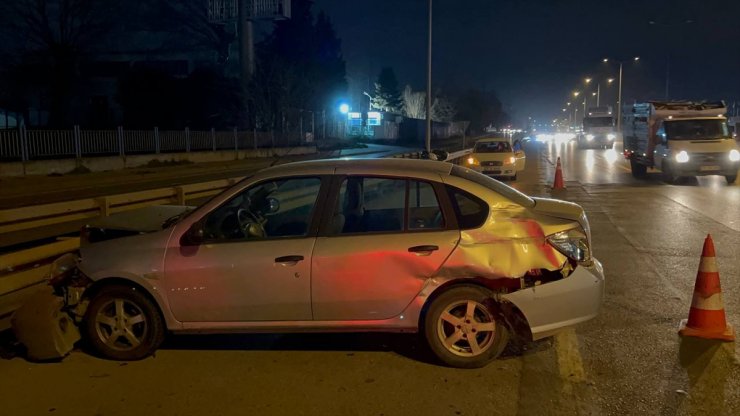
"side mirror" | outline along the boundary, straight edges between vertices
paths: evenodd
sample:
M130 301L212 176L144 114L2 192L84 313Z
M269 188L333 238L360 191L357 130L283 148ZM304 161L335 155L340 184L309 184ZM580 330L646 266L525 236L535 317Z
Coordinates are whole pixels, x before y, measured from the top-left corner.
M180 240L181 246L196 246L200 245L204 242L205 238L205 234L203 225L200 221L191 225L191 226L182 236Z

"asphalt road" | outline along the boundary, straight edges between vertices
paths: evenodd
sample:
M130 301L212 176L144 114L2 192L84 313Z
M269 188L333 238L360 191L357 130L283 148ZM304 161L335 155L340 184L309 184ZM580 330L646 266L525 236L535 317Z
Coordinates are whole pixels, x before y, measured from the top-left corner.
M156 356L138 362L120 363L98 359L77 350L60 363L31 363L19 357L0 360L0 410L5 415L312 415L740 415L740 365L738 344L678 338L677 323L687 316L704 236L710 232L715 239L728 321L740 327L740 233L739 186L725 186L723 178L705 178L679 186L662 184L657 176L641 182L632 178L620 154L605 150L576 150L572 144L529 145L526 170L513 185L533 194L549 196L556 156L562 157L567 189L552 195L580 203L586 208L592 227L595 254L604 264L607 276L606 297L601 314L595 319L523 350L509 349L501 359L480 370L449 369L434 364L414 336L374 334L189 336L172 337Z

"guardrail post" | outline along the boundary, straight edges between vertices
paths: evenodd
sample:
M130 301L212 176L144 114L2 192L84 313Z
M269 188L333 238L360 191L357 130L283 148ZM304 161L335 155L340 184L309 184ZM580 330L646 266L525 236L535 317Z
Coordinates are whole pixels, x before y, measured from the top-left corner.
M81 143L80 138L80 129L79 125L74 125L73 127L73 131L75 148L75 152L76 158L78 162L78 164L82 157Z
M125 157L124 138L123 130L122 126L118 126L117 129L117 133L119 149L119 154L121 157Z
M159 131L158 127L155 126L154 129L155 149L155 153L158 154L160 153L161 148L161 144L160 140Z
M180 186L179 186L175 188L176 194L176 201L178 205L185 205L186 199L185 191L184 187Z
M189 127L186 127L185 130L185 152L190 152L190 131Z
M22 161L25 162L29 161L30 157L29 156L29 151L27 131L25 125L21 124L19 131L19 138L21 154Z
M211 130L212 148L213 152L217 151L216 150L216 141L215 132L215 128L212 127Z
M105 217L110 215L110 206L109 201L107 197L103 197L99 198L96 198L95 201L97 202L100 212L100 216L101 216Z

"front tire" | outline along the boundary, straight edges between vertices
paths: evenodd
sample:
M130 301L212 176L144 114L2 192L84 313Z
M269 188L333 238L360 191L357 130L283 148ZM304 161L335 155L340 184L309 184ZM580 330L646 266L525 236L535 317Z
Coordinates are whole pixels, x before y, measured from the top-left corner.
M488 290L472 286L459 286L446 291L433 301L425 316L423 331L429 347L439 360L450 367L463 368L481 368L499 356L508 343L509 332L499 316L489 307L493 294Z
M726 175L725 177L728 184L730 184L730 185L735 183L737 179L737 175Z
M91 348L102 357L121 361L139 360L151 355L159 346L164 339L165 327L162 317L155 303L137 288L116 285L105 287L93 295L87 309L83 323L84 334Z

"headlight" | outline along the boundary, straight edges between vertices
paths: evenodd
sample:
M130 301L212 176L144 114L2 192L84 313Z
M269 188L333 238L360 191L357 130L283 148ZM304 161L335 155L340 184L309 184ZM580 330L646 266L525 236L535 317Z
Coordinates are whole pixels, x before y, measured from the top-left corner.
M469 157L467 160L467 163L470 165L477 165L479 164L478 160L473 157Z
M584 230L580 227L565 231L556 233L547 237L547 241L555 248L564 255L573 260L580 262L585 262L590 261L591 258L588 238Z
M685 151L679 151L675 156L675 160L679 163L685 163L689 161L689 156L687 152Z
M74 270L77 266L79 258L75 255L71 253L63 255L52 262L49 274L49 285L55 286L65 280Z
M516 158L512 156L513 157L508 158L507 160L508 164L515 164L516 162Z
M607 136L608 140L615 140L616 136L615 134L608 134Z
M737 149L732 149L729 153L729 157L730 161L735 162L736 162L740 161L740 151L736 150Z
M587 141L591 141L595 138L594 135L590 134L586 135L586 137Z

